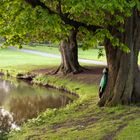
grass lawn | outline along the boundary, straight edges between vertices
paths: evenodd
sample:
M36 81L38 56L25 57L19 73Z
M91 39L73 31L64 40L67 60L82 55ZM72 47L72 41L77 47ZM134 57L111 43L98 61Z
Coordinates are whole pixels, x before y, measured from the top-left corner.
M0 69L16 70L17 71L25 72L35 69L42 68L47 66L48 67L56 66L56 65L60 64L60 59L52 58L45 57L37 55L25 53L20 52L16 52L12 50L10 50L6 48L4 49L0 49Z
M84 50L81 48L79 48L78 51L79 51L78 54L79 58L94 60L102 61L106 61L105 51L103 49L103 53L105 55L99 58L98 57L98 51L100 50L96 49L92 49ZM59 49L56 47L50 47L43 45L45 46L33 46L35 47L29 46L24 46L24 48L34 50L36 50L49 53L56 54L60 54ZM140 54L139 52L138 62L140 65Z
M106 60L105 56L101 57L98 59L98 49L93 49L85 50L85 51L81 48L79 48L78 51L79 51L78 54L79 58L89 59L94 60L102 61L106 61ZM54 54L60 54L59 49L56 47L50 47L43 45L45 46L33 46L35 47L29 46L24 46L24 48L28 49L41 51ZM103 53L105 54L104 50Z
M22 130L19 132L13 132L8 135L8 140L69 140L108 140L112 139L121 140L139 140L140 136L140 118L140 107L132 105L130 106L120 106L109 108L108 107L98 108L97 104L99 100L98 95L98 84L88 84L83 81L77 81L71 76L64 77L60 76L52 75L42 75L37 76L33 81L38 84L46 84L53 85L59 88L63 88L76 93L81 97L72 103L60 109L49 109L41 114L36 118L30 121L22 126ZM54 59L31 54L28 54L20 52L13 52L12 50L4 49L0 49L0 69L3 69L5 71L10 70L14 70L16 74L19 71L23 72L27 72L36 69L51 67L60 64L60 59ZM87 75L80 74L80 78ZM94 78L96 75L93 74L92 77ZM74 75L75 77L79 75Z

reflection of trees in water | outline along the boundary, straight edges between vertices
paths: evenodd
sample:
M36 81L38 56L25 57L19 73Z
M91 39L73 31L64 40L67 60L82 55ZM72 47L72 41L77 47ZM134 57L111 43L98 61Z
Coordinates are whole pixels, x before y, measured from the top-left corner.
M8 82L4 80L0 80L0 106L2 106L4 101L5 101L7 96L8 96L11 86L10 87L10 82Z
M9 103L10 111L14 113L14 118L16 122L16 123L20 124L28 120L29 119L36 117L38 117L36 116L40 114L39 113L44 111L48 108L58 108L64 106L70 102L71 102L70 99L69 99L65 96L61 96L57 98L54 98L50 96L49 97L35 96L28 96L24 97L15 97L11 98Z
M2 106L4 101L5 101L6 97L6 93L1 89L0 90L0 106Z
M14 117L17 123L20 124L23 122L27 121L27 119L30 119L36 117L39 113L44 111L48 108L58 108L62 106L64 106L71 101L68 97L64 96L60 96L63 94L61 94L57 91L53 90L46 90L45 88L35 87L28 84L22 81L18 81L12 78L11 81L7 81L7 79L4 80L0 79L0 106L5 105L9 108L9 111L14 113ZM40 95L37 94L39 93ZM56 92L58 93L55 93ZM28 96L29 95L31 96ZM46 97L43 97L44 96Z
M10 88L10 82L8 82L4 80L0 80L0 89L1 89L5 92L9 92Z

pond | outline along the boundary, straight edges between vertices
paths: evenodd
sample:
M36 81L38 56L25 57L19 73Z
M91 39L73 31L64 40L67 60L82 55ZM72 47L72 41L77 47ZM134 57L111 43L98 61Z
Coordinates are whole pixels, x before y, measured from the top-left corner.
M3 106L4 108L12 113L13 113L14 121L15 119L16 124L20 125L21 123L25 122L29 119L36 117L42 112L46 110L48 109L46 108L59 108L65 106L70 103L75 99L75 97L66 93L61 92L57 90L47 88L38 86L34 86L24 81L19 80L12 78L5 78L1 76L0 79L0 106Z

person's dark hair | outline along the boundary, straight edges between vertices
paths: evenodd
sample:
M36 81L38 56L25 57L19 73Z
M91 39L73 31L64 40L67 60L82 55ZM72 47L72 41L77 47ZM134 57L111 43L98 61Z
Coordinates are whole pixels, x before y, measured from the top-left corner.
M106 74L108 73L108 68L106 66L103 70L103 73Z
M108 73L109 70L106 66L106 70Z

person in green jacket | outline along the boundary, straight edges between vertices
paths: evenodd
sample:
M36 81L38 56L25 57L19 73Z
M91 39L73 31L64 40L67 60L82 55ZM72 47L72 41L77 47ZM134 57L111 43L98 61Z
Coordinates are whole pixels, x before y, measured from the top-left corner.
M103 71L103 75L100 82L99 89L99 98L101 98L106 88L108 80L108 68L104 68Z

